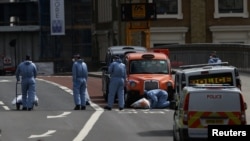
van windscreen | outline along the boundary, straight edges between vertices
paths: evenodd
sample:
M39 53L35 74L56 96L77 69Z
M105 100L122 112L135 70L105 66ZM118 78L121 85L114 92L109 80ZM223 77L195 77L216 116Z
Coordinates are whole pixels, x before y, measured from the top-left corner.
M189 76L189 85L200 84L226 84L232 86L234 86L233 78L233 74L229 72L228 73L224 73L208 74L210 73L206 74L193 76Z

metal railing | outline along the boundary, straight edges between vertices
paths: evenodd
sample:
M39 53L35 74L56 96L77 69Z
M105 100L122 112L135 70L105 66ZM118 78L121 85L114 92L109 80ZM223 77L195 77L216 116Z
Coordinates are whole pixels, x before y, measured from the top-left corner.
M172 64L172 68L179 68L180 65L186 65L201 64L208 63L208 60L210 55L213 51L217 51L217 55L222 61L223 62L228 62L230 66L231 65L237 67L240 71L245 72L249 72L250 74L250 45L242 44L232 44L226 43L228 44L221 43L223 44L207 43L197 43L193 44L180 44L160 46L154 47L157 48L164 48L169 49L170 54L169 56Z

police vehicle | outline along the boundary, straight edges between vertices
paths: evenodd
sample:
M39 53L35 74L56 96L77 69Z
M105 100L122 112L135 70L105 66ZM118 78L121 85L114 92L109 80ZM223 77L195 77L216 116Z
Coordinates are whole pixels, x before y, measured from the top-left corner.
M173 131L173 135L174 141L187 141L196 139L200 140L201 139L207 139L208 135L208 125L246 125L246 116L245 112L247 108L247 105L244 100L240 89L234 86L225 86L218 84L219 85L213 84L202 84L194 86L188 86L184 87L180 95L180 99L178 103L175 108L174 117Z
M124 62L124 56L128 53L142 52L146 52L148 50L145 47L141 46L112 46L107 49L106 54L105 61L100 63L102 64L102 88L103 96L105 99L107 101L109 90L110 74L108 72L108 66L112 63L114 55L115 56L119 56Z
M182 93L184 87L196 84L226 84L226 85L238 87L240 90L241 88L241 82L238 70L237 68L228 64L228 62L220 62L222 63L210 64L204 64L188 65L180 66L180 69L175 71L175 100L178 100L180 93Z

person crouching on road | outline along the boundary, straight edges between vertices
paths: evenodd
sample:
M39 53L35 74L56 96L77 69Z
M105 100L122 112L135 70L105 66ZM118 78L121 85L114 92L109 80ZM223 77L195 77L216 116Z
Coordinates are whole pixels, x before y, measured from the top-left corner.
M155 89L147 91L146 92L146 89L144 93L146 98L148 99L150 103L150 107L151 109L156 108L167 108L170 104L170 102L168 100L168 95L167 91L160 89Z
M111 78L110 79L109 91L108 98L108 105L104 107L104 109L111 110L114 103L116 93L117 95L118 93L118 98L119 110L123 110L124 108L125 103L124 100L124 89L126 77L126 68L124 63L122 63L121 58L120 60L119 56L115 56L112 63L110 65L108 69L108 71L110 75Z
M37 75L37 68L35 64L30 60L30 56L27 55L26 58L26 60L20 63L17 68L16 73L16 78L17 82L20 81L20 77L21 75L21 80L22 98L22 103L23 107L22 110L29 110L29 111L33 110L34 102L35 102L36 90L36 81L35 79Z
M74 111L75 110L85 110L86 108L86 100L85 102L86 96L86 91L88 75L88 69L86 63L81 59L80 55L77 55L77 59L73 64L72 69L73 87L73 94L75 105Z

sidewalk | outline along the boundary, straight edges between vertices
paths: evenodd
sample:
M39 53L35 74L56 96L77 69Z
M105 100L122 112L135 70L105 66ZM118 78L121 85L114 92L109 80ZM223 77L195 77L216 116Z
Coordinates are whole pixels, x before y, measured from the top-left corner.
M90 72L89 71L88 76L94 77L98 77L101 78L102 76L102 72L101 71L98 71L94 72Z
M102 75L102 71L90 71L92 72L88 72L88 76L93 77L100 77L101 79ZM72 73L70 72L65 72L63 73L57 73L52 76L72 76ZM38 76L42 76L44 75L40 75Z

